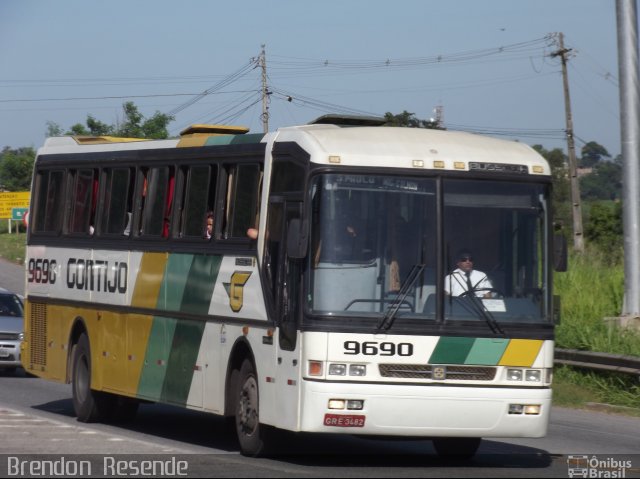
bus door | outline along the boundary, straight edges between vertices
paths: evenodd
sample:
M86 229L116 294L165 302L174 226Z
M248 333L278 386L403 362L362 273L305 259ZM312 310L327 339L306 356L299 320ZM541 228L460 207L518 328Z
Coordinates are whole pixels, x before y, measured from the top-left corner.
M276 378L278 385L276 389L275 412L280 426L293 429L297 427L300 372L300 348L298 334L300 307L301 278L303 261L300 259L290 258L287 253L287 241L289 226L297 222L298 226L302 211L302 203L298 201L290 201L281 197L277 198L272 197L271 206L280 209L281 226L278 240L278 254L277 271L274 286L274 308L277 327L276 350L277 371Z

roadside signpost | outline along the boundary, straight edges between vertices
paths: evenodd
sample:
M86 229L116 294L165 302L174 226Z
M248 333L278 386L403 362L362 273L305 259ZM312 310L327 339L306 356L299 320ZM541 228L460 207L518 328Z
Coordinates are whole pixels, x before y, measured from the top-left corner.
M27 192L0 192L0 219L7 219L9 233L12 233L12 221L17 221L19 225L28 209L30 201L30 192L26 191Z

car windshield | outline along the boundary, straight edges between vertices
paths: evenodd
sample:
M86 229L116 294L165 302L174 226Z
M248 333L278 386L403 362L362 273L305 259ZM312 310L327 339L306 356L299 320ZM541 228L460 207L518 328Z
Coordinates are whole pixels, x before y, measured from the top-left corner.
M20 300L16 295L10 294L0 294L0 316L7 316L22 317L23 313L23 309L22 304Z
M495 181L328 174L316 177L312 187L311 247L307 302L308 312L320 316L369 317L388 320L390 316L452 321L461 320L509 322L540 322L549 320L546 281L547 276L547 189L546 185ZM474 272L467 277L457 264L463 252L471 261ZM438 294L443 298L439 319L436 314ZM442 277L438 282L436 271L440 254ZM441 223L438 222L438 208L441 208Z

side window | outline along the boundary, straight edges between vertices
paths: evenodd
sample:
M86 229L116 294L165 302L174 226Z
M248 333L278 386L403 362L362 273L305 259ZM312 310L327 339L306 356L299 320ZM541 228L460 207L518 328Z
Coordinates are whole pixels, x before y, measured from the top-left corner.
M255 226L260 187L261 173L259 165L255 164L241 164L227 167L227 192L225 216L225 238L246 238L247 230Z
M272 199L269 206L266 228L265 243L264 267L274 306L276 303L276 298L278 269L283 228L283 217L284 219L283 208L284 204L281 199Z
M215 198L215 194L217 175L217 165L198 165L198 166L183 167L183 176L185 179L185 186L183 196L181 220L179 237L201 238L208 239L213 236L213 230L207 231L207 221L210 220L213 228L215 219L213 213Z
M123 235L127 236L130 234L132 209L133 189L133 168L114 168L103 171L104 185L102 200L102 209L101 234L114 235Z
M139 189L140 199L141 220L139 231L140 236L150 236L167 238L169 234L169 227L174 192L175 178L173 167L164 166L145 169L142 169L140 178L141 184Z
M73 234L93 234L95 226L95 212L98 187L97 170L89 169L72 171L70 175L71 182L70 201L70 213L68 221L68 233Z
M59 232L63 217L64 207L64 171L60 170L53 170L51 171L42 171L38 172L36 180L36 190L37 198L36 202L35 221L32 229L36 232L55 233Z
M293 161L286 157L281 159L277 157L274 161L273 166L270 194L300 192L304 190L305 168L299 163Z

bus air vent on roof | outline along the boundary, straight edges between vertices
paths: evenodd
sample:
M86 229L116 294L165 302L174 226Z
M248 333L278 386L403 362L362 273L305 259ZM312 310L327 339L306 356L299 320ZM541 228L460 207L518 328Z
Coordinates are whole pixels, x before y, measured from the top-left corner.
M238 126L218 125L198 124L194 124L179 132L181 136L201 134L209 135L214 134L222 134L226 135L235 134L246 134L249 130L249 128Z
M386 124L386 120L381 117L356 116L333 114L329 114L320 117L310 122L309 124L331 124L341 126L381 126Z

